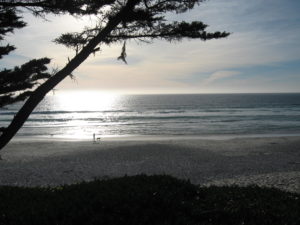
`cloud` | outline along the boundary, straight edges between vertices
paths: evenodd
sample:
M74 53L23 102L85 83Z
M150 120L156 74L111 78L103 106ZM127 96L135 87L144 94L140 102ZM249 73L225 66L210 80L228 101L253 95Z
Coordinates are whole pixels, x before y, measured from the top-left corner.
M237 71L218 71L212 74L206 79L202 82L203 84L207 85L211 83L213 83L219 80L232 77L237 75L241 73Z

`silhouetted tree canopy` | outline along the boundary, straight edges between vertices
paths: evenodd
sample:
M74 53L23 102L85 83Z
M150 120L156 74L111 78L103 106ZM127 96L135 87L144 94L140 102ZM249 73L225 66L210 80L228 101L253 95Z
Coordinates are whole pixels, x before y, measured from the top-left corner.
M48 68L44 65L49 64L50 60L45 58L37 60L33 60L19 67L15 67L14 69L2 69L0 72L0 82L1 86L0 93L0 108L4 106L15 102L24 100L30 95L31 91L28 91L31 89L37 84L38 80L51 77L45 72ZM21 17L17 16L17 12L15 8L1 6L0 9L0 41L2 42L7 34L12 32L16 29L26 26L25 22L21 20ZM0 60L6 55L8 55L11 51L15 50L15 46L8 44L0 45Z
M62 44L67 47L75 50L75 56L70 60L68 60L66 66L51 75L46 68L51 60L45 57L38 59L34 59L20 66L17 66L13 69L5 69L0 72L0 107L30 97L16 115L9 126L5 128L0 138L0 149L5 146L20 128L34 109L43 98L50 91L60 82L69 75L92 53L96 53L104 45L110 45L119 42L123 42L121 54L118 58L126 63L126 40L135 40L150 43L156 39L166 40L170 42L179 41L186 39L198 39L203 41L227 37L230 34L226 32L206 32L207 25L199 21L188 22L184 21L168 21L166 15L170 13L183 13L193 8L205 0L172 0L168 1L162 0L30 0L26 1L10 0L0 0L0 41L2 43L6 34L11 33L16 29L26 26L20 15L25 10L38 17L46 18L47 14L69 14L78 17L86 15L95 15L98 20L96 26L86 28L80 32L69 33L63 34L54 40L58 44ZM0 57L2 57L15 49L13 45L7 44L0 47Z

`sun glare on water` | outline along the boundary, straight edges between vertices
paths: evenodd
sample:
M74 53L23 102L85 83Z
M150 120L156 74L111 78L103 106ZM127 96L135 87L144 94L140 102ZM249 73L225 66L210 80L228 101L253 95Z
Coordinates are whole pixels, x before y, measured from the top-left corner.
M56 98L54 109L63 112L59 113L60 117L59 119L62 121L63 125L58 132L59 133L58 137L76 139L92 139L94 134L98 137L106 135L106 131L105 127L101 126L101 121L110 114L109 112L114 110L118 105L118 99L122 96L117 94L111 93L106 93L94 91L75 91L73 92L63 92L59 93L55 96L55 100ZM62 113L67 112L69 113Z
M60 106L60 108L66 111L98 111L111 110L111 109L120 95L112 93L101 92L93 91L80 91L74 92L76 91L72 92L65 92L59 93L58 99L58 103Z

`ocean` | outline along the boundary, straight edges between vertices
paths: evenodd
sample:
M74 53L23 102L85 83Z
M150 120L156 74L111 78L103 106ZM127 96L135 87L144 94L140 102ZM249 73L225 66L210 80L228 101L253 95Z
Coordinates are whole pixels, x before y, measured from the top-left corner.
M249 136L300 135L300 94L206 94L150 95L107 95L91 93L76 93L78 94L50 95L45 97L15 137L20 138L59 138L82 139L91 139L95 133L96 137L173 136L196 136L204 138L216 137ZM7 126L22 103L19 103L0 110L0 126Z

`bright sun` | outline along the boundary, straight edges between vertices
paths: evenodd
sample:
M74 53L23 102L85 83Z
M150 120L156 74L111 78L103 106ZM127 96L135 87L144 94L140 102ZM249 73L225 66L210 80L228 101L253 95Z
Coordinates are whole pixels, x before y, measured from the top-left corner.
M118 94L112 93L93 91L71 91L67 92L62 92L58 94L60 108L67 111L97 111L110 110L114 105L119 96Z

